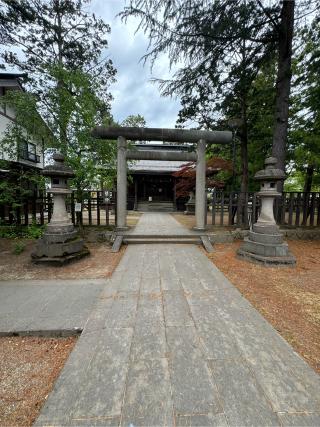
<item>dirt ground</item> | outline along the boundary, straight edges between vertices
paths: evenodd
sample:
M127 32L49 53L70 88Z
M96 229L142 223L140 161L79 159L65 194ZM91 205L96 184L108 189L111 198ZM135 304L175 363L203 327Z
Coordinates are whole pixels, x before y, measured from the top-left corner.
M106 243L86 243L90 251L90 255L80 260L72 262L62 267L56 266L40 265L36 265L31 262L31 255L32 249L35 244L36 240L20 240L25 246L24 251L18 255L13 254L14 248L18 240L0 238L0 280L27 279L68 279L105 278L109 277L118 264L124 251L123 247L118 253L111 253L111 247Z
M180 223L184 226L189 229L192 229L196 224L194 215L185 215L182 213L172 213L173 217ZM223 227L216 225L212 225L212 214L208 211L207 218L207 230L210 231L214 231L215 233L224 232L228 230L234 230L234 226L227 226L227 220L228 218L226 216L224 223L225 223L224 227Z
M73 337L63 338L11 337L1 338L0 339L0 426L4 427L13 426L31 426L38 414L67 358L74 346L77 338Z
M289 247L292 253L297 257L297 266L293 268L287 267L265 267L247 262L236 257L236 251L242 242L237 242L229 244L214 244L215 252L207 255L228 278L252 304L315 370L320 374L320 241L289 241Z

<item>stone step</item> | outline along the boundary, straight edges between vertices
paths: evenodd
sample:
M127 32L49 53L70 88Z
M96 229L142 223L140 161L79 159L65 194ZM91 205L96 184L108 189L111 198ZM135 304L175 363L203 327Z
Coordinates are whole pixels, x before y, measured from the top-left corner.
M137 210L140 211L151 212L149 211L169 212L173 212L174 210L174 206L172 202L139 202L137 206Z
M181 239L187 239L194 238L198 239L200 238L200 234L196 233L192 234L154 234L156 233L148 234L137 234L134 233L130 234L123 234L123 237L127 239L136 238L161 238L170 239L174 238Z
M201 238L196 236L192 237L193 236L187 238L183 237L184 238L178 237L165 237L155 236L145 237L147 236L141 237L137 237L133 236L128 238L126 237L123 238L123 243L128 244L153 244L157 243L184 244L201 244Z

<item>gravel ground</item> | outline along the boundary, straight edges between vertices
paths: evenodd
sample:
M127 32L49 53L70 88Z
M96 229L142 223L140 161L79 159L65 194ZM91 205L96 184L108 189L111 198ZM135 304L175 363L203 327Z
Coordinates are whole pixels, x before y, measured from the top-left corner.
M293 268L287 267L265 267L247 262L236 257L236 251L242 242L237 242L229 244L214 244L215 252L207 255L215 264L251 303L316 371L320 374L320 241L288 241L290 251L297 257L297 266Z
M62 338L12 337L0 338L0 426L6 427L13 426L31 426L38 414L68 356L73 348L77 339L76 337Z
M104 243L88 243L87 246L90 251L90 255L80 260L72 262L64 266L50 266L42 264L36 265L31 262L31 253L36 241L24 239L19 241L25 243L25 249L21 254L17 255L13 254L13 250L18 240L0 238L0 280L31 279L75 279L98 278L109 278L119 262L124 251L123 247L119 253L111 253L111 247Z

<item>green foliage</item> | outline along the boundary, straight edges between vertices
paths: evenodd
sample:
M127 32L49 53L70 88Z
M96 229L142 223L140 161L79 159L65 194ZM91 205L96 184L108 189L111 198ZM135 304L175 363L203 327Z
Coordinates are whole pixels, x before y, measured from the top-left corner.
M33 224L29 226L0 226L0 238L6 238L15 239L19 238L28 239L36 239L41 238L45 229L45 226L41 226L34 224Z
M2 168L9 171L5 178L0 180L0 205L12 206L13 214L15 209L19 207L34 194L35 189L44 189L44 178L36 171L32 169L26 170L18 165L12 166L8 161L0 161L0 168Z
M142 127L142 128L146 126L146 121L144 117L142 115L138 114L136 115L129 115L121 124L121 126L126 127Z
M316 190L320 180L320 17L316 16L312 22L310 28L306 27L299 34L300 47L297 49L294 64L295 76L293 88L291 123L289 138L290 144L290 154L295 166L296 174L300 173L300 178L304 177L306 182L310 179L309 185ZM308 177L308 169L312 175Z
M5 101L10 102L17 112L17 122L7 131L6 140L19 144L19 138L27 139L34 135L44 140L49 155L54 149L60 151L67 156L67 161L77 174L72 184L76 187L80 198L83 188L98 185L114 173L116 148L114 143L109 141L96 140L90 135L93 127L111 120L110 111L111 96L109 92L109 85L113 82L116 71L111 60L102 57L102 53L107 47L107 37L111 28L100 19L86 11L86 0L62 0L49 2L34 0L24 0L20 2L3 1L4 6L0 11L0 24L3 30L2 35L7 46L2 55L5 62L27 72L26 85L28 93L13 93ZM10 47L16 45L22 48L23 54L18 54Z
M12 252L12 253L16 255L20 255L25 249L25 244L22 242L16 242L14 245Z

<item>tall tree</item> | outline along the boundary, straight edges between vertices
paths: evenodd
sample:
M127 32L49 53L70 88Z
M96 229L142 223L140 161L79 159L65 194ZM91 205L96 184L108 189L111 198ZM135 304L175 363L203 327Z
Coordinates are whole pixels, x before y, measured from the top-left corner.
M179 124L184 124L191 120L195 120L198 126L212 129L216 128L226 99L232 102L232 110L241 121L241 126L238 133L241 143L241 183L240 188L242 192L248 191L248 102L247 95L260 68L272 54L275 46L274 29L256 1L250 0L178 0L169 2L164 0L133 0L121 15L125 19L132 15L140 19L140 27L148 34L150 41L150 48L145 57L153 61L163 52L168 53L171 64L182 65L174 75L171 81L160 81L160 88L164 95L181 95L183 109L179 113ZM277 6L266 8L271 15L277 14ZM247 216L244 211L243 219L246 220Z
M316 15L312 21L310 26L305 26L298 34L298 47L295 52L294 59L294 71L292 104L293 104L290 130L289 135L290 147L295 169L304 175L304 180L303 191L307 192L311 192L314 183L319 185L320 179L320 69L320 16Z
M289 106L290 88L292 73L291 65L292 57L292 49L294 21L295 0L283 0L279 24L277 29L278 37L278 66L276 88L276 102L274 123L272 155L277 158L277 167L285 171L285 167L287 140L288 126ZM278 190L283 191L283 181L278 183Z
M88 178L93 176L101 163L114 158L113 144L102 146L89 135L91 127L102 122L109 113L110 109L111 96L108 90L109 86L114 80L115 71L111 60L102 57L103 50L107 47L107 36L111 28L100 19L85 11L86 0L24 0L17 2L1 0L0 25L2 29L2 41L6 44L2 57L6 63L29 73L26 84L29 94L34 97L38 111L53 134L56 148L67 154L69 161L76 170L76 182L79 190L88 184ZM24 126L22 114L20 125Z

